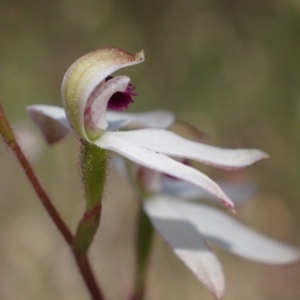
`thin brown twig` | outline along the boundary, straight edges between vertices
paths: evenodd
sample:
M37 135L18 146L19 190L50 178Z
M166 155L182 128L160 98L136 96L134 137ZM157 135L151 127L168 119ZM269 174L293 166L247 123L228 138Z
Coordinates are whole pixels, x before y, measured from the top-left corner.
M4 141L14 154L19 162L32 186L41 202L67 243L70 247L78 267L85 283L93 300L104 300L104 297L97 283L89 262L87 256L87 252L81 253L77 253L73 246L74 237L54 206L38 179L36 175L16 140L10 125L6 117L0 102L0 133L2 136Z
M102 292L99 288L99 286L95 279L95 277L86 254L80 253L74 253L74 256L81 274L86 285L91 295L93 300L103 300L104 298Z
M23 153L13 134L11 127L6 117L3 109L0 103L0 112L1 126L6 128L6 132L8 137L3 137L5 142L12 151L21 165L28 179L39 198L42 204L45 208L51 217L58 229L61 233L64 238L69 245L72 245L73 239L72 234L62 219L50 200L50 199L44 190L39 181L27 159Z

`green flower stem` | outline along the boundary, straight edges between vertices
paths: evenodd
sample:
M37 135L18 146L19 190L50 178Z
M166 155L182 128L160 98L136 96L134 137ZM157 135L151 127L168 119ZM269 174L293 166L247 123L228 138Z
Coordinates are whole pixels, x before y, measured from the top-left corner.
M82 141L81 160L81 174L85 192L86 200L86 210L82 218L79 223L73 245L73 248L76 253L86 253L88 250L93 240L99 225L102 205L101 204L106 178L107 156L106 150L101 149L92 144Z
M143 210L142 205L140 203L139 213L137 238L136 245L137 259L136 266L137 270L136 271L136 275L134 295L129 300L142 300L144 297L146 281L146 277L147 271L153 240L154 234L154 230L149 218Z
M71 248L78 267L86 285L93 300L103 300L104 298L98 284L92 271L88 260L86 255L81 255L75 252L72 247L74 238L71 232L53 205L50 199L44 190L36 175L16 140L12 130L3 110L1 103L0 104L0 135L5 143L16 157L24 171L28 179L39 198L42 204L55 224L57 228L67 243Z

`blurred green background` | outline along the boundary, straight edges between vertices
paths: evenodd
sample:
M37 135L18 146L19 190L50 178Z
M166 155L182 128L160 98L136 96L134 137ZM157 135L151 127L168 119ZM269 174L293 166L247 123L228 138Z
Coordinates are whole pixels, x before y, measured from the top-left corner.
M286 242L300 246L300 201L299 197L300 149L300 0L256 0L248 1L226 0L168 0L162 1L118 0L42 0L20 1L0 0L0 100L16 131L21 135L27 127L35 134L27 138L37 145L27 151L29 156L35 156L33 163L45 186L62 215L74 229L84 206L81 188L76 167L79 153L77 140L71 136L61 144L47 148L38 131L31 127L24 110L26 105L39 103L61 105L60 87L62 78L69 65L81 55L101 47L113 46L136 52L143 48L147 59L142 65L120 71L130 77L137 88L138 96L129 110L140 111L162 108L174 111L179 119L191 122L209 135L209 143L224 147L251 147L265 150L272 158L239 172L222 172L207 168L207 173L214 178L228 178L234 180L250 180L259 183L259 192L252 202L238 211L238 218L253 228ZM18 166L5 148L1 146L0 159L0 300L71 299L89 299L67 248L47 216ZM134 263L133 238L137 206L136 196L127 184L112 169L106 195L102 224L91 253L93 264L108 299L127 300L132 287ZM215 249L223 262L227 284L225 299L300 300L300 265L282 268L253 263ZM214 299L211 295L177 259L157 236L150 269L147 299Z

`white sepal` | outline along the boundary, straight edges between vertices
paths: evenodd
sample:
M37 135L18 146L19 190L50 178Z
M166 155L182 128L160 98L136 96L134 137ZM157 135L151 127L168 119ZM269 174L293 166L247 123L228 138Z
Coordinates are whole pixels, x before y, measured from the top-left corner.
M192 159L212 166L227 169L232 169L232 170L244 167L269 156L261 150L251 149L224 149L215 147L200 143L187 140L171 132L161 129L143 129L141 130L129 131L125 133L121 132L123 138L130 142L164 154L176 157Z
M131 142L131 140L127 140L126 132L106 132L100 137L102 138L93 142L101 148L107 149L116 152L141 165L189 182L201 187L213 194L225 205L234 212L234 205L232 202L217 184L204 174L197 170L181 163L163 154L153 151L142 146Z

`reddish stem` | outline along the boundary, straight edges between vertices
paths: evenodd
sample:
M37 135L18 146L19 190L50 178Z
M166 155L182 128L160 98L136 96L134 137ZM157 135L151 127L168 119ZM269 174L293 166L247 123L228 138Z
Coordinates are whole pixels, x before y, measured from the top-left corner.
M13 134L13 132L7 119L5 115L1 103L0 106L0 114L1 126L5 128L7 134L3 138L5 142L9 147L12 151L21 165L28 179L39 198L42 204L45 208L51 217L58 229L61 233L68 244L71 245L73 241L73 237L72 234L68 228L51 202L48 196L41 185L27 159L23 153Z
M86 285L93 300L104 300L102 293L97 283L89 262L87 257L87 253L77 253L73 247L73 243L74 239L73 235L53 205L50 199L44 190L27 159L23 153L20 147L15 138L12 130L3 110L1 103L0 104L0 135L2 135L4 141L14 154L21 165L28 179L39 198L42 204L48 213L58 229L71 249L81 274Z
M92 270L87 257L85 253L74 253L74 256L79 269L85 283L91 295L93 300L104 300L104 297L101 290L99 288L98 284L95 279L95 277Z

